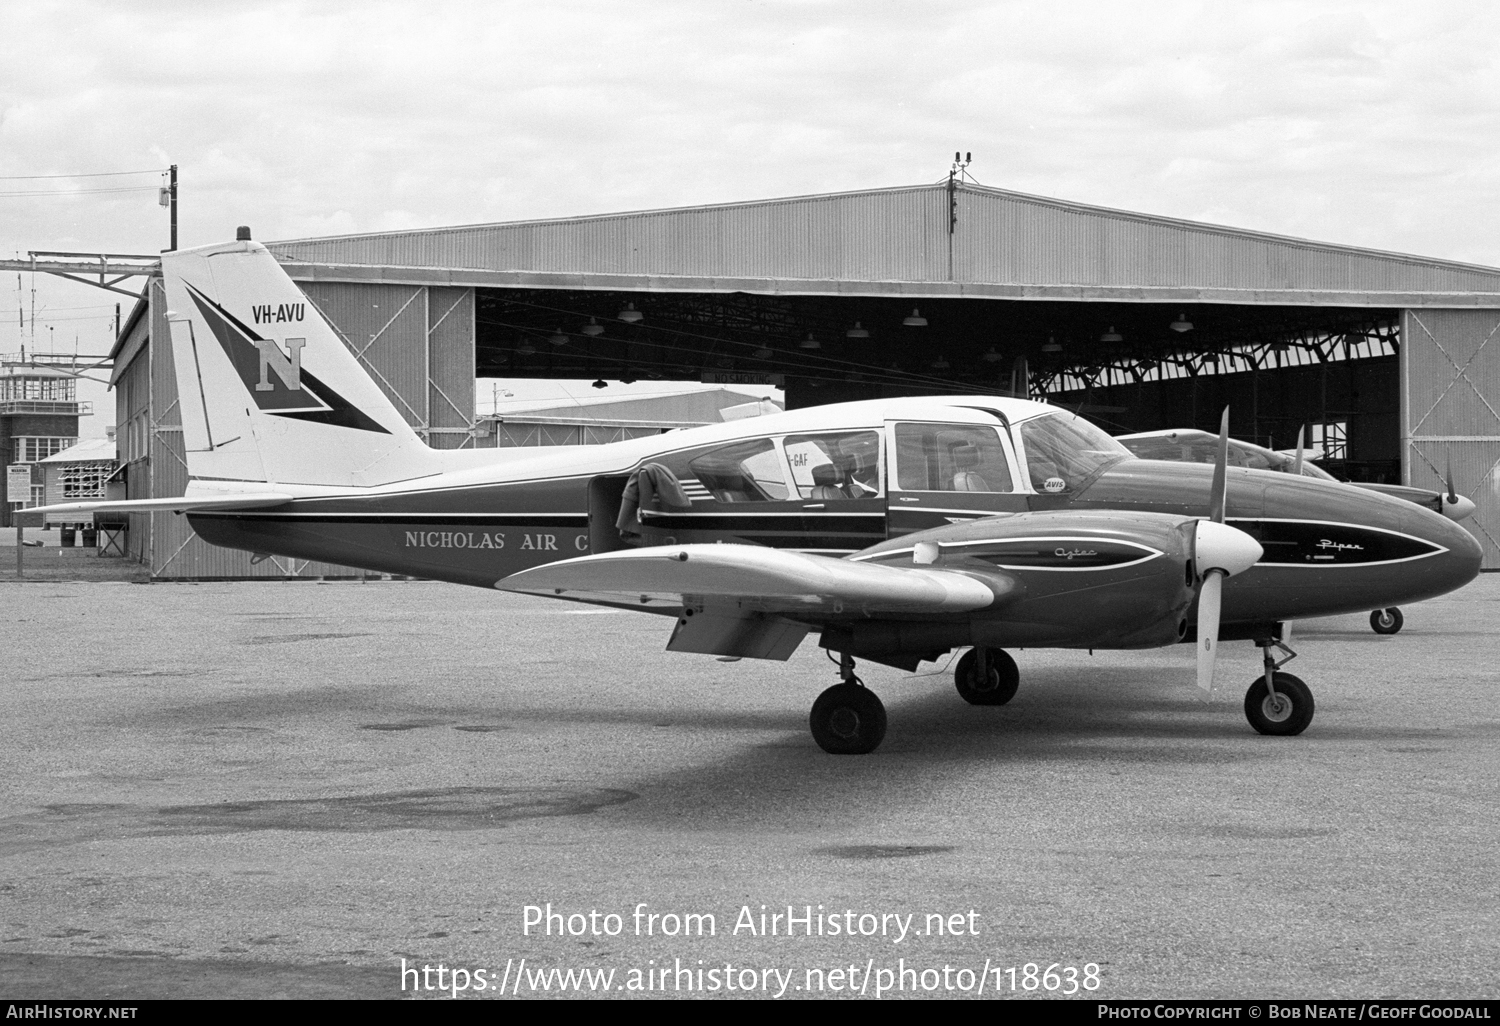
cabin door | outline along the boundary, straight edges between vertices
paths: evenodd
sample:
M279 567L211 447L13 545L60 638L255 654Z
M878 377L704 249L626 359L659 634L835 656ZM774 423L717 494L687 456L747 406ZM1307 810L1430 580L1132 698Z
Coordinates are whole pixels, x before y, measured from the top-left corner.
M1014 452L999 425L896 421L886 424L887 450L891 455L887 496L887 532L890 537L964 521L1025 511L1029 494L1019 489Z

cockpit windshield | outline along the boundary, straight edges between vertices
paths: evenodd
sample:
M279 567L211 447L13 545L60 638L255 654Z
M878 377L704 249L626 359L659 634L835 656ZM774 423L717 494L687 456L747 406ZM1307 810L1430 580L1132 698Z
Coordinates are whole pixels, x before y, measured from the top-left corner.
M1132 455L1129 450L1095 425L1073 414L1058 413L1045 415L1021 422L1019 426L1033 487L1040 492L1075 492L1082 488L1106 467Z

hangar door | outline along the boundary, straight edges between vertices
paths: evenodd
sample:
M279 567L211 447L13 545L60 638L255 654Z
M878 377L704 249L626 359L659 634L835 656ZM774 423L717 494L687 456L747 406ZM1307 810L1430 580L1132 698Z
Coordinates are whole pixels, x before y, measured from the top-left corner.
M1485 570L1500 569L1500 440L1500 310L1448 310L1424 309L1403 311L1401 361L1403 437L1402 466L1405 484L1442 490L1450 461L1457 491L1476 502L1477 512L1463 523L1482 544Z

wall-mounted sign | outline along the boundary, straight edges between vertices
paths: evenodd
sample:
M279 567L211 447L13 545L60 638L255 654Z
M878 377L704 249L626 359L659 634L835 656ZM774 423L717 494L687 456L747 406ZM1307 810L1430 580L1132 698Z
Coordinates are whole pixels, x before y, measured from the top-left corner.
M784 387L785 375L776 373L707 371L701 371L700 380L704 384L747 385L768 385L779 388Z
M15 464L7 466L7 489L6 493L7 501L18 505L28 503L31 497L31 481L32 473L30 464Z

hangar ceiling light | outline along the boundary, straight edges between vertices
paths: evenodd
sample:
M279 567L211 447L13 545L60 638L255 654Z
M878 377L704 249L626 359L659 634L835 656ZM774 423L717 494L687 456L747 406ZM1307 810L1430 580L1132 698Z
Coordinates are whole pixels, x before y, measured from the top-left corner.
M800 348L806 350L815 350L821 348L821 344L814 336L812 332L809 332L807 338L798 343Z
M1187 320L1185 312L1179 314L1178 319L1170 323L1170 328L1175 331L1181 333L1189 331L1193 329L1193 325L1191 321Z
M1001 362L1003 358L996 350L995 346L991 346L981 357L985 362L993 364Z
M846 337L851 338L869 338L869 331L863 328L861 322L856 321L855 325L846 331Z
M919 309L914 307L912 314L903 320L902 325L912 327L921 327L929 325L927 319L921 316Z
M637 323L643 319L643 314L635 309L633 302L629 302L626 306L627 307L618 314L618 319L627 323Z
M548 340L551 345L560 347L566 345L569 341L569 337L559 329L555 333L550 336Z
M596 318L591 316L587 325L583 326L581 330L583 334L591 336L597 336L603 333L604 329L603 326L598 324Z
M1099 341L1107 343L1122 342L1124 337L1116 331L1112 324L1108 331L1100 336Z
M1055 341L1054 336L1049 336L1047 343L1041 347L1041 351L1045 353L1057 353L1061 352L1063 347Z

